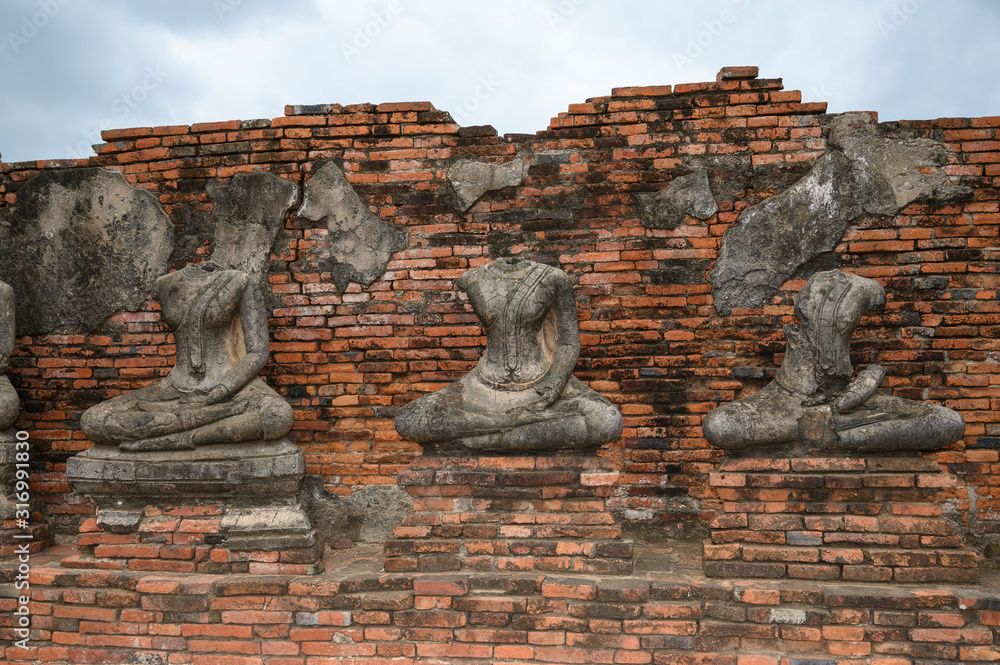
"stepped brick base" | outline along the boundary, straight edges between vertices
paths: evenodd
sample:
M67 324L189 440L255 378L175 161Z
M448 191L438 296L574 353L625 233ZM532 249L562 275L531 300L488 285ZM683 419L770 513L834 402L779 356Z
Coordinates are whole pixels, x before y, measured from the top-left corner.
M28 553L37 553L49 546L48 525L42 521L42 517L36 510L27 526L19 526L18 521L14 519L4 520L0 526L0 559L11 557L24 552L26 547Z
M710 523L710 539L704 544L705 574L715 577L789 578L901 583L928 582L976 583L979 575L976 553L966 547L956 527L941 515L941 490L955 487L957 478L942 472L935 461L923 458L871 457L867 458L737 459L725 460L708 480L723 500L722 509Z
M77 543L79 554L61 560L62 567L184 573L234 573L307 575L322 572L323 543L318 542L306 516L298 503L232 506L232 501L205 501L186 505L148 506L141 510L100 509L97 518L88 520L82 525Z
M639 664L650 665L928 665L935 663L984 663L1000 661L1000 581L994 571L985 571L982 587L884 585L796 580L715 580L700 575L697 549L646 551L637 556L637 569L652 561L678 560L674 570L638 571L630 576L603 577L552 573L379 573L381 551L359 548L335 551L321 575L216 575L64 570L50 563L61 556L55 552L32 556L30 628L17 633L14 598L0 598L0 662L29 664L148 663L206 665L400 665L458 663L465 665ZM19 573L16 563L0 563L0 584L9 589ZM14 641L30 637L22 649Z
M621 528L604 504L618 476L608 459L585 455L541 457L419 457L397 479L414 498L414 511L384 544L386 572L433 571L554 571L608 575L629 574L632 570L633 543L621 539Z

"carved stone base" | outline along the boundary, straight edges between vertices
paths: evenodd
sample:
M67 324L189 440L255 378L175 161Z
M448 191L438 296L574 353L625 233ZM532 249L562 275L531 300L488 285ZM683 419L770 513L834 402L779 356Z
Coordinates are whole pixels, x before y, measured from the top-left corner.
M385 571L541 571L615 575L632 573L632 542L621 539L621 528L604 504L618 476L609 460L591 455L538 457L418 457L397 479L414 498L414 511L384 544Z
M114 568L182 572L280 574L312 574L322 570L322 547L297 497L304 470L304 453L285 439L270 442L209 446L193 450L153 452L129 452L106 446L95 446L67 461L68 477L76 490L96 500L98 517L84 523L78 543L80 555L62 561L65 567Z
M936 461L919 457L869 457L865 458L733 459L722 462L708 480L722 498L722 506L710 524L710 539L704 545L706 575L713 577L797 578L801 579L904 583L921 582L974 583L978 581L977 554L966 546L957 527L942 516L941 503L956 484L956 477L942 472Z
M128 452L112 446L97 445L68 459L67 474L74 488L81 493L97 498L106 497L110 499L135 498L149 499L192 498L295 496L305 468L303 451L283 437L278 440L207 446L190 450L151 452Z

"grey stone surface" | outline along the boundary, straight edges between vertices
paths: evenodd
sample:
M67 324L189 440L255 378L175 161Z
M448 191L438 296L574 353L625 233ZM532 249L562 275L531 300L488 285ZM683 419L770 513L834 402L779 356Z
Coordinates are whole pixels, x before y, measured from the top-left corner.
M795 311L799 324L785 326L787 349L774 381L753 395L714 409L704 418L703 433L711 444L729 450L782 446L802 447L791 453L813 450L885 453L942 449L964 437L965 423L957 412L938 405L900 398L876 392L886 373L880 365L869 366L854 377L850 359L850 339L863 313L885 306L885 291L876 281L834 270L814 274L795 298Z
M525 172L525 162L520 156L511 161L504 163L484 162L467 159L459 159L448 168L447 177L458 198L461 210L466 212L486 192L520 184L523 180Z
M684 220L685 214L705 221L719 210L711 190L707 170L699 169L689 174L675 178L663 189L654 193L636 195L640 219L643 225L649 228L657 228L674 229Z
M297 202L298 188L293 182L280 178L269 172L258 172L250 174L236 174L227 186L214 181L209 183L207 189L213 200L214 235L212 258L219 265L257 275L266 272L271 249L287 214Z
M774 623L800 625L805 624L808 618L806 611L801 609L785 608L772 608L769 613L768 622Z
M16 206L0 209L0 251L5 258L0 264L0 277L14 288L18 312L17 333L22 335L83 329L90 331L116 312L134 310L144 302L155 279L167 271L167 261L173 249L173 226L153 193L131 186L120 173L96 168L47 171L20 187Z
M99 511L97 519L98 525L105 530L117 534L133 532L138 527L142 520L143 512L137 509L130 509L111 508Z
M16 478L16 443L15 430L11 428L0 432L0 521L15 517L16 507L13 500Z
M942 166L946 159L944 149L937 143L928 139L895 139L885 137L883 131L867 112L831 116L829 130L829 151L814 162L809 172L788 189L742 211L735 225L723 235L719 257L710 275L717 312L726 316L736 307L760 307L770 299L781 285L812 260L834 249L848 227L864 216L895 215L908 204L918 200L951 200L966 194L963 188L948 187L948 177L941 171L921 173L920 168Z
M465 291L486 332L487 348L472 372L442 389L409 403L396 415L395 426L400 435L438 451L528 452L594 448L617 439L622 429L622 415L614 405L572 376L580 349L575 297L567 274L558 269L526 259L501 259L466 272L455 282L458 288Z
M12 427L20 413L20 401L6 373L15 340L15 318L13 289L7 284L0 281L0 519L5 519L15 516L15 507L12 500L16 471L16 444L15 431Z
M284 439L271 442L259 441L205 447L190 451L125 451L107 445L97 445L67 460L67 473L75 489L85 495L101 499L107 497L132 502L185 499L194 500L224 497L236 499L257 499L281 496L294 496L298 491L305 467L303 450Z
M380 543L393 536L393 529L401 523L404 516L412 512L413 499L404 489L396 485L386 486L355 487L349 496L340 496L326 492L322 476L308 475L303 480L299 496L320 538L325 541L348 539L355 542Z
M20 403L17 395L7 375L10 357L14 347L16 333L15 302L14 290L7 284L0 281L0 432L6 431L13 426L20 413Z
M337 164L331 160L317 170L305 184L304 203L297 212L298 216L311 221L327 223L328 235L320 252L331 261L331 272L338 289L343 291L351 281L367 286L382 275L393 253L408 247L408 233L371 213L348 182Z
M220 532L226 535L225 545L227 549L238 551L243 550L279 550L287 548L309 548L316 542L316 533L312 528L309 518L301 505L296 502L274 502L261 506L227 506L220 520Z

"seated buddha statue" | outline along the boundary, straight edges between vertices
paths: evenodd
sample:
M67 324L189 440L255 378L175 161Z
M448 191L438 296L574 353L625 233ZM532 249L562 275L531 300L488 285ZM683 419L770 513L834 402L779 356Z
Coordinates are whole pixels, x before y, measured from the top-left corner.
M16 335L15 328L15 301L13 289L7 284L0 280L0 435L13 426L19 415L21 409L18 397L6 373L14 345Z
M113 398L86 410L81 421L83 431L91 441L133 451L193 449L205 445L279 439L290 430L293 420L292 408L257 376L269 357L267 314L259 283L242 270L222 269L210 260L162 276L155 282L153 295L161 304L163 318L175 333L176 363L166 378L147 386Z
M447 387L414 400L401 409L395 420L396 429L404 438L438 449L487 451L496 453L594 449L617 438L622 430L621 412L605 398L587 387L572 375L581 348L574 294L568 276L559 269L528 260L514 258L498 260L464 273L455 283L466 295L484 327L487 339L485 352L473 370Z
M870 366L854 377L849 355L850 338L864 312L885 306L885 292L881 285L870 279L833 270L814 274L795 298L795 314L800 324L784 326L788 349L774 381L753 395L716 408L705 417L702 428L707 441L723 449L737 450L807 441L830 448L867 453L935 450L950 446L964 436L965 422L957 412L939 405L915 401L877 392L886 371L879 365Z

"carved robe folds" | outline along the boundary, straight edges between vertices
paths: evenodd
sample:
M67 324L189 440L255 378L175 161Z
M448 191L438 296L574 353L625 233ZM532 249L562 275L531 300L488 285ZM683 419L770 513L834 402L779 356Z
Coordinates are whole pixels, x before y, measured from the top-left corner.
M437 449L519 452L594 449L617 438L622 430L620 410L571 375L579 355L580 346L575 301L568 276L559 269L523 259L501 259L463 274L455 284L466 293L486 332L487 348L472 372L442 389L411 402L396 417L396 428L403 437Z

